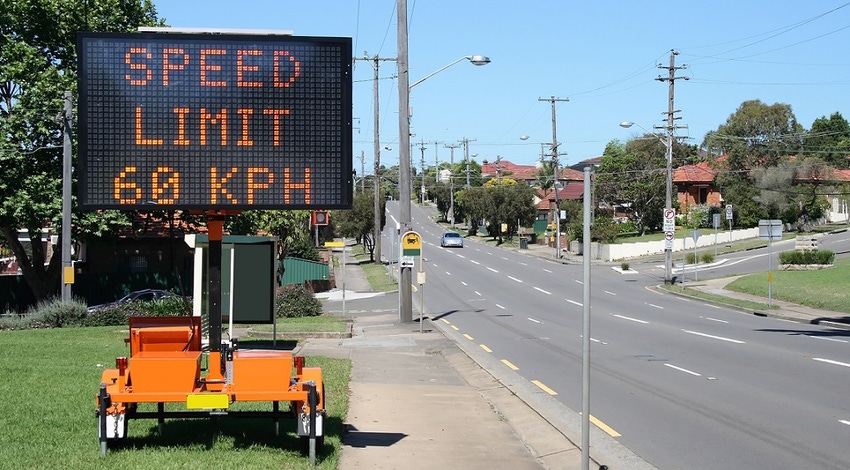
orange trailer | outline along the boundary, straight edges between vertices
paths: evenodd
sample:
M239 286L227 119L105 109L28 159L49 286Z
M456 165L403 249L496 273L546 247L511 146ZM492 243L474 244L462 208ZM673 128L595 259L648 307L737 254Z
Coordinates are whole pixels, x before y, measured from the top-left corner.
M240 350L236 341L227 346L224 353L211 351L205 354L201 347L201 317L130 317L129 357L116 358L116 368L103 371L97 402L98 434L101 444L101 453L105 454L109 442L126 438L128 422L132 419L158 419L161 425L167 417L191 418L231 416L236 417L270 417L278 432L278 418L297 416L297 434L302 437L302 448L307 447L312 438L315 450L323 445L324 387L321 368L304 367L304 357L294 357L290 351L266 350ZM273 402L273 411L227 411L233 402ZM157 412L143 412L136 409L139 403L157 403ZM165 411L164 403L184 403L185 411ZM280 412L280 402L289 402L290 413ZM206 356L208 365L206 375L202 375L202 360Z
M110 442L126 438L128 423L131 419L158 419L161 428L165 418L245 417L270 417L278 434L280 417L296 417L296 434L301 437L301 449L309 452L311 464L315 462L316 450L322 448L324 441L323 424L325 412L324 387L321 368L305 367L304 357L293 357L290 351L268 350L240 350L236 338L224 344L221 339L221 251L222 229L225 213L207 212L210 245L209 264L209 343L207 352L202 347L201 316L165 317L134 317L129 319L129 356L116 358L116 368L103 371L96 402L101 455L105 455ZM233 402L272 402L273 411L236 411L228 409ZM165 403L183 403L185 408L178 411L165 410ZM140 411L137 406L143 403L157 404L157 411ZM289 403L289 412L280 411L280 402Z

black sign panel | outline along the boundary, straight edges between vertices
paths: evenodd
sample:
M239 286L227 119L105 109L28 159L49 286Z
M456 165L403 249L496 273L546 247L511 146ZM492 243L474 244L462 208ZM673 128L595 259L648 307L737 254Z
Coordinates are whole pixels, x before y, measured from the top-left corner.
M78 37L79 75L79 204L85 209L269 209L350 208L352 203L351 38L146 33L132 34L81 33Z

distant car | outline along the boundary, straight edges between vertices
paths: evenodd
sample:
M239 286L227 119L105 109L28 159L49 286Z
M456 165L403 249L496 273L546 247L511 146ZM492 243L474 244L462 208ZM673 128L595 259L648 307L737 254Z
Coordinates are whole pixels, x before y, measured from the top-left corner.
M150 302L169 299L181 299L182 297L172 292L158 289L144 289L142 290L132 292L118 300L117 301L88 307L86 311L90 312L110 308L123 304L136 301L141 302Z
M449 231L444 233L441 238L441 247L458 247L462 248L464 244L463 242L463 238L459 232Z

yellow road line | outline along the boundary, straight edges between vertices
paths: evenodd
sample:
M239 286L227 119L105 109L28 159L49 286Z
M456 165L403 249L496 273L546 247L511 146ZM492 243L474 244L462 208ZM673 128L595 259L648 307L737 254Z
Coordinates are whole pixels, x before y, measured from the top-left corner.
M519 370L519 368L511 363L511 362L505 359L502 359L501 362L503 363L514 371Z
M478 345L484 350L489 353L492 353L492 350L487 347L486 345L482 344Z
M450 324L450 322L444 318L443 318L440 320L447 324Z
M459 328L454 325L451 325L450 323L450 327L455 330L458 331L459 331Z
M463 334L464 337L469 340L471 341L475 340L471 336L467 334Z
M591 414L589 420L589 421L608 434L612 437L619 437L622 435ZM581 412L578 413L581 414Z
M540 388L547 393L553 396L557 395L557 392L543 384L543 383L537 380L532 380L531 382Z

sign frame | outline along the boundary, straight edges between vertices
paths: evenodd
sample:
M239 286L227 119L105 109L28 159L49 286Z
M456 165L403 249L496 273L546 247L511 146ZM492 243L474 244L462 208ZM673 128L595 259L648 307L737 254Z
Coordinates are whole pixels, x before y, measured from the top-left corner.
M78 107L78 202L82 209L155 210L167 209L224 210L263 209L350 209L353 203L352 144L352 38L237 34L107 33L82 32L77 34L79 102Z

